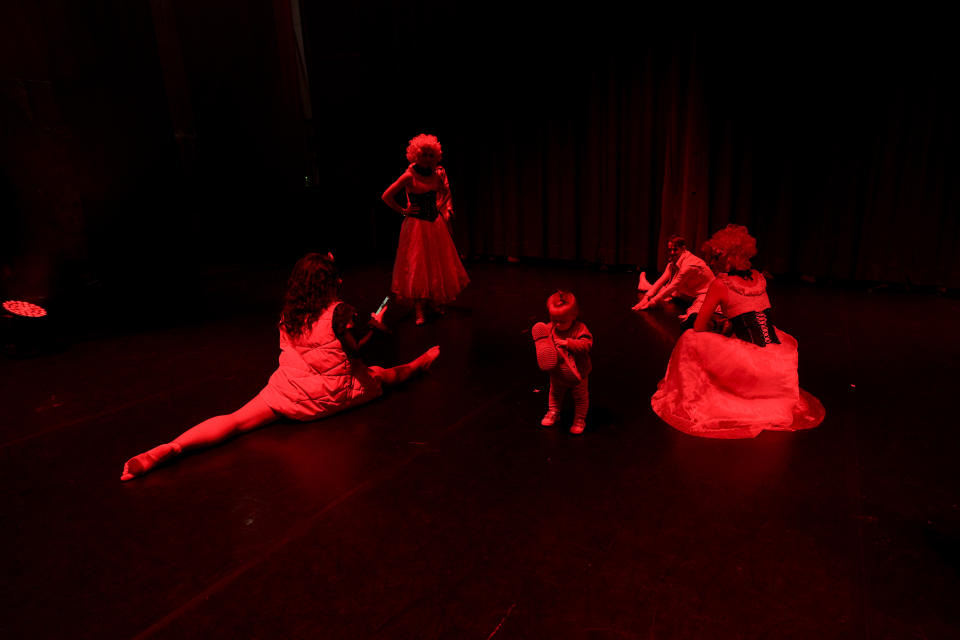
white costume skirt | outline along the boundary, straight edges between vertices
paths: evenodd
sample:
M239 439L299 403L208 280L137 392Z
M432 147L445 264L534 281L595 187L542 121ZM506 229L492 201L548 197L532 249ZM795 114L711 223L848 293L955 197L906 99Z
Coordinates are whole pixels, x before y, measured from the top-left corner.
M428 300L437 303L446 303L454 300L470 281L460 259L446 222L442 216L438 216L434 221L427 221L409 217L404 220L401 229L398 248L393 271L391 290L400 298Z
M790 431L815 427L821 423L826 414L823 406L815 397L799 388L798 377L798 353L796 340L784 331L776 330L782 344L769 344L764 347L715 333L689 330L681 335L672 352L665 376L651 400L654 411L665 421L676 429L695 436L715 438L752 438L764 430Z

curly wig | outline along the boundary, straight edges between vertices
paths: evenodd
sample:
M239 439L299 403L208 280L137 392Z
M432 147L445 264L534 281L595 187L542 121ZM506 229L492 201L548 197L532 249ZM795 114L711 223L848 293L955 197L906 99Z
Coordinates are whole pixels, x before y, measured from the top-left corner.
M305 333L326 308L339 297L340 279L332 254L309 253L301 258L294 267L289 278L280 324L289 337L295 338Z
M547 308L552 320L560 321L569 320L575 320L579 313L579 309L576 298L573 293L563 290L558 290L549 297L547 301Z
M442 148L436 136L428 134L419 134L410 140L406 152L406 157L409 162L414 163L418 161L422 148L431 148L435 151L438 163L442 157Z
M725 228L718 231L703 245L703 253L707 256L717 260L723 265L725 271L733 270L738 271L744 271L751 268L751 260L757 253L756 239L749 234L745 226L733 224L728 224Z

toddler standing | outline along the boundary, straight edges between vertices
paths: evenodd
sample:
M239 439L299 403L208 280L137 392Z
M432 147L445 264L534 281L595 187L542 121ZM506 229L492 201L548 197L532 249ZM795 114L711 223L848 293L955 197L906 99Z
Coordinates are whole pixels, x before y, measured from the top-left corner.
M585 427L585 419L589 404L588 377L592 367L590 353L593 343L593 337L584 323L578 319L579 310L575 296L571 292L560 290L550 296L547 301L547 309L551 319L550 324L540 322L534 325L531 331L535 346L539 369L550 372L550 387L548 401L548 409L541 422L542 426L549 427L555 424L568 390L572 392L574 403L574 419L569 433L582 434Z

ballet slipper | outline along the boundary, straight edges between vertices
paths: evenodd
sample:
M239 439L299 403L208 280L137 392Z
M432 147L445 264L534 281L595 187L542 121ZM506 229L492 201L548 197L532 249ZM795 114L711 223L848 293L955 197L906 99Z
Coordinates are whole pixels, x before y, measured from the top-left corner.
M558 360L558 355L557 350L550 335L550 330L546 323L539 322L532 327L531 332L535 345L538 367L544 371L550 371L556 367Z
M440 351L439 345L435 345L429 349L417 358L417 366L420 371L428 371L434 362L439 357Z
M181 448L179 444L172 442L161 445L128 460L125 464L121 477L121 481L127 481L144 474L150 471L154 467L168 459L180 454Z

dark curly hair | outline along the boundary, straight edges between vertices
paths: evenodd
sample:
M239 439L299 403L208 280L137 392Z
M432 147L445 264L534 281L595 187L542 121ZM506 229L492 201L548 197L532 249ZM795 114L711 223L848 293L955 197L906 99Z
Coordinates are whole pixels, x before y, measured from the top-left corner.
M340 279L332 254L309 253L301 258L294 267L288 280L288 286L285 296L280 325L291 338L296 338L306 331L328 306L339 297Z

